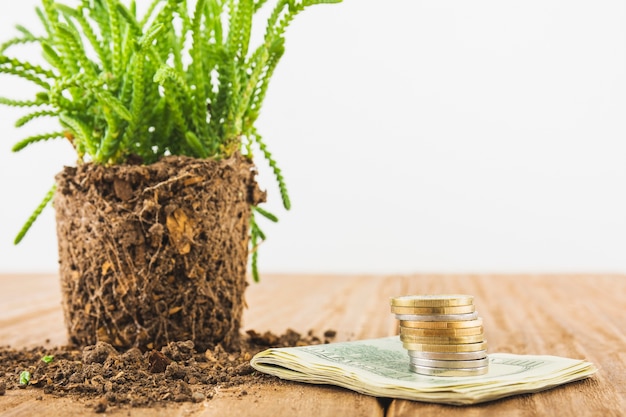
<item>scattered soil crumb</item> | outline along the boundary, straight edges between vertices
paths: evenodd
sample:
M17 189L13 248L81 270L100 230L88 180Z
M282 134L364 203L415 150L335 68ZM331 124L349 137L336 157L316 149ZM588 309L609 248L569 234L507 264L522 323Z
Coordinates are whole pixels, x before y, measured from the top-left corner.
M258 333L254 330L248 330L237 348L227 350L219 344L199 353L191 341L172 342L160 349L143 352L136 348L119 351L109 344L102 342L80 348L68 346L19 349L0 347L0 395L4 395L6 391L19 388L19 374L25 370L31 373L30 383L26 389L37 389L48 395L87 400L88 406L98 413L105 413L116 407L122 408L144 406L153 406L163 402L201 402L210 400L218 389L232 387L241 387L237 396L249 395L251 384L270 384L276 382L276 378L255 371L250 365L250 359L257 353L270 347L287 347L329 343L336 334L335 330L327 330L320 339L311 330L304 335L289 328L283 335L277 335L271 332ZM41 359L45 356L52 356L53 360L48 364Z
M104 413L106 410L108 405L108 401L105 397L101 397L101 398L97 400L95 405L94 410L97 413Z

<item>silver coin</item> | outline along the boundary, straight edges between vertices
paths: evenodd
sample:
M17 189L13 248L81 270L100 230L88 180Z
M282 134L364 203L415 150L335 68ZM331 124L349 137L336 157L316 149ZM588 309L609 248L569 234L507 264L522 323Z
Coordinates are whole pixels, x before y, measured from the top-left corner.
M418 351L413 351L409 350L408 353L409 357L412 358L434 360L451 360L456 361L473 360L482 359L487 357L487 350L482 350L471 352L440 352Z
M461 369L465 368L469 369L485 367L489 365L488 358L485 358L473 360L437 360L414 358L409 358L412 365L423 367L442 368L457 369Z
M453 314L445 315L443 314L425 315L397 314L395 315L398 320L409 321L461 321L474 320L478 318L478 312L474 311L476 312L461 314Z
M411 364L410 366L410 370L416 373L423 375L434 376L451 377L474 376L478 376L487 374L489 368L488 366L476 368L451 369L447 368L437 368L420 366L416 366Z

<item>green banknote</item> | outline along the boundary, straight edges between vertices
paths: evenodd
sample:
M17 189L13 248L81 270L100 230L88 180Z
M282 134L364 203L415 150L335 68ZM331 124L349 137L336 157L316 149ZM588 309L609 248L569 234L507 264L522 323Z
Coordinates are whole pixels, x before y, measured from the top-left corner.
M259 353L252 358L251 364L256 370L288 380L317 384L328 384L344 387L361 393L379 397L397 398L420 401L460 405L480 403L522 393L533 393L592 376L597 370L593 364L583 360L541 355L520 355L504 353L489 353L489 372L485 375L470 377L448 377L420 375L410 371L408 354L397 336L385 338L288 348L272 348Z

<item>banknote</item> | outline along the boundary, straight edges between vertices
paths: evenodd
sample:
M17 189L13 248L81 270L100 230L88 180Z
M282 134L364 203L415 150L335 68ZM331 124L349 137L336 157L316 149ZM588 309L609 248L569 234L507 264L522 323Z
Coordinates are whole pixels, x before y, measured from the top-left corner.
M256 370L285 379L307 383L336 385L372 396L459 405L475 404L524 393L533 393L592 376L597 370L593 364L584 360L542 355L521 355L506 353L488 353L489 369L486 375L457 377L420 375L410 370L408 355L399 338L395 337L286 348L273 348L260 352L251 359L251 366Z

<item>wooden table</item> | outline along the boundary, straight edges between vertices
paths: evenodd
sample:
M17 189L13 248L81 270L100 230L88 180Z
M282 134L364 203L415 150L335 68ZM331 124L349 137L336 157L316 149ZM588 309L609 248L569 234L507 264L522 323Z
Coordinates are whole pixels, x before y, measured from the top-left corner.
M337 330L337 341L382 337L396 334L396 320L389 311L388 300L392 295L415 293L473 293L478 311L483 318L490 351L554 355L585 359L594 363L600 371L592 378L533 395L523 395L475 406L456 407L400 400L378 399L335 387L292 383L280 384L267 391L262 386L248 387L249 396L239 396L232 390L222 390L212 399L200 404L174 404L148 409L127 409L107 411L107 415L158 416L358 416L537 416L541 415L584 416L626 416L626 276L614 275L426 275L404 276L319 276L315 275L281 276L265 275L260 284L252 284L247 293L249 308L246 313L244 329L267 330L282 334L288 327L303 333L312 328L318 335L328 329ZM41 345L60 345L66 343L56 276L26 275L22 276L0 276L0 344L10 344L15 347ZM4 416L35 415L58 416L89 415L93 412L80 402L46 396L37 401L35 390L9 390L0 400L0 414Z

